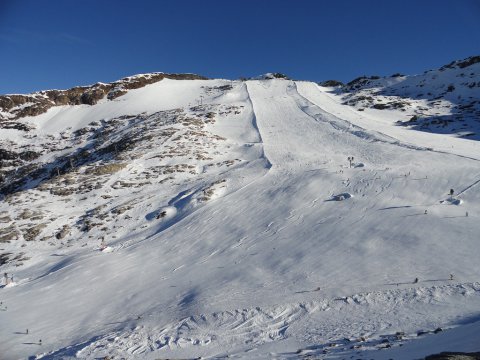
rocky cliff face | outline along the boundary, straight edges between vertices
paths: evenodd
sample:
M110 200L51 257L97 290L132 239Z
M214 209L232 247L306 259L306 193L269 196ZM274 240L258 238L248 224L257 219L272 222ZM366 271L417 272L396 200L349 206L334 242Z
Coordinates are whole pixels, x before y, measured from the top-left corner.
M15 120L28 116L35 116L43 113L52 107L64 105L94 105L100 100L106 97L109 101L115 99L127 93L128 90L140 88L164 79L187 80L207 79L205 77L193 74L180 74L152 73L150 74L140 75L129 77L108 84L99 83L89 86L82 86L76 87L66 90L48 90L25 95L14 94L0 96L0 128L9 129L15 129L25 131L30 131L30 127Z

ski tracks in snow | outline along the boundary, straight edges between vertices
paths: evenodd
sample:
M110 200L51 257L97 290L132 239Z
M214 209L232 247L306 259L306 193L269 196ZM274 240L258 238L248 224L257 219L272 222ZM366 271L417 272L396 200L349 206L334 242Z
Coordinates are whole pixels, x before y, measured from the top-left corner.
M298 86L296 82L294 82L294 87L296 95L299 97L304 104L299 103L299 108L314 119L318 121L317 116L322 116L322 120L326 121L337 130L348 132L360 138L372 141L377 141L409 149L423 151L430 151L436 153L450 155L476 161L480 161L480 159L473 157L446 151L436 150L430 147L421 146L405 142L379 131L373 130L368 130L363 128L337 116L325 110L305 93L298 90ZM317 114L312 114L309 110L310 108L314 108L320 112Z
M367 130L351 123L351 122L340 118L333 114L326 111L303 95L298 90L297 83L293 81L293 85L289 89L290 94L296 101L300 110L316 121L320 120L327 122L336 130L349 133L361 139L372 142L381 142L402 147L409 149L426 151L427 148L417 146L412 144L404 143L388 135L375 131ZM316 111L312 111L313 108Z
M142 316L129 329L108 334L98 337L93 341L75 345L77 358L91 358L101 356L125 356L129 358L140 358L154 352L154 356L173 356L182 349L196 348L195 353L204 354L222 353L232 355L242 343L247 350L269 342L293 338L301 343L312 344L300 351L305 353L317 351L344 351L352 346L361 350L368 350L386 343L384 339L397 332L396 345L416 337L418 331L433 332L436 323L450 323L453 327L459 320L457 308L453 313L450 308L455 308L468 297L476 303L480 303L480 283L467 283L463 284L450 284L428 287L412 287L362 293L349 296L326 299L314 298L308 301L272 306L220 311L207 314L193 314L180 320L161 326L159 316L154 313ZM422 314L422 308L433 304L440 308L434 322L428 314ZM310 330L299 337L295 330L296 326L306 327ZM68 347L55 352L49 356L65 354ZM362 318L375 318L375 321L362 322ZM316 296L321 294L321 290L313 292ZM405 319L411 319L407 326ZM472 314L463 313L465 317Z

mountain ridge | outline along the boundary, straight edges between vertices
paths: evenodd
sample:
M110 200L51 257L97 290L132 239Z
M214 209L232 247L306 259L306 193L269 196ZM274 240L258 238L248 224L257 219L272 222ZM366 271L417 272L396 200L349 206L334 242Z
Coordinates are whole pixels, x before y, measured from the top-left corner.
M0 95L0 125L4 128L9 128L14 125L9 123L5 124L6 120L15 120L27 116L35 116L43 113L53 106L70 105L94 105L105 97L109 100L113 100L120 96L124 95L129 89L136 89L165 79L188 80L198 79L205 80L208 78L194 74L172 74L157 72L152 73L132 75L110 83L102 83L98 82L92 85L82 86L78 86L65 90L44 90L25 95L21 94L12 94Z

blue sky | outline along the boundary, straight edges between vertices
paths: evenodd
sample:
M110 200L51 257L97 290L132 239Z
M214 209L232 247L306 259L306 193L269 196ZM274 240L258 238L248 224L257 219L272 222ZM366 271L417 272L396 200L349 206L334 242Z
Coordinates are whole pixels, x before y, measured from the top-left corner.
M397 72L413 74L441 66L453 60L480 54L480 0L404 0L400 1L374 0L333 0L327 1L315 0L177 0L165 1L81 0L50 0L46 1L0 0L0 93L21 93L53 88L63 88L94 83L98 81L109 82L132 74L158 71L198 73L210 77L233 78L253 76L267 72L282 72L294 78L318 81L329 79L348 81L360 75L390 75Z

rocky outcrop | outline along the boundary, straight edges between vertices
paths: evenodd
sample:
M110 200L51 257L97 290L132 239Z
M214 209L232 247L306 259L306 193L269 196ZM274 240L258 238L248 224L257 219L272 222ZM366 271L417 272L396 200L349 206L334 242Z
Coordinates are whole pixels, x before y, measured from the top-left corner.
M451 352L441 352L443 353L428 356L424 359L427 360L480 360L480 352L473 353Z
M40 156L40 154L33 151L25 151L18 153L4 149L0 148L0 164L5 160L15 160L20 159L26 161L30 161L34 160Z
M472 56L462 60L453 61L450 63L440 68L440 70L444 70L448 68L453 68L457 67L462 69L470 66L477 63L480 63L480 56Z
M0 96L0 128L12 128L24 131L28 131L31 127L14 121L27 116L35 116L43 113L53 106L70 105L94 105L100 100L106 97L109 100L113 100L125 94L132 89L137 89L162 80L166 78L178 80L195 80L208 79L202 76L193 74L178 74L153 73L129 77L107 84L99 83L89 86L84 86L76 87L66 90L50 90L24 95L4 95Z
M327 81L320 82L319 85L325 87L333 87L341 86L345 85L341 82L336 80L325 80Z

